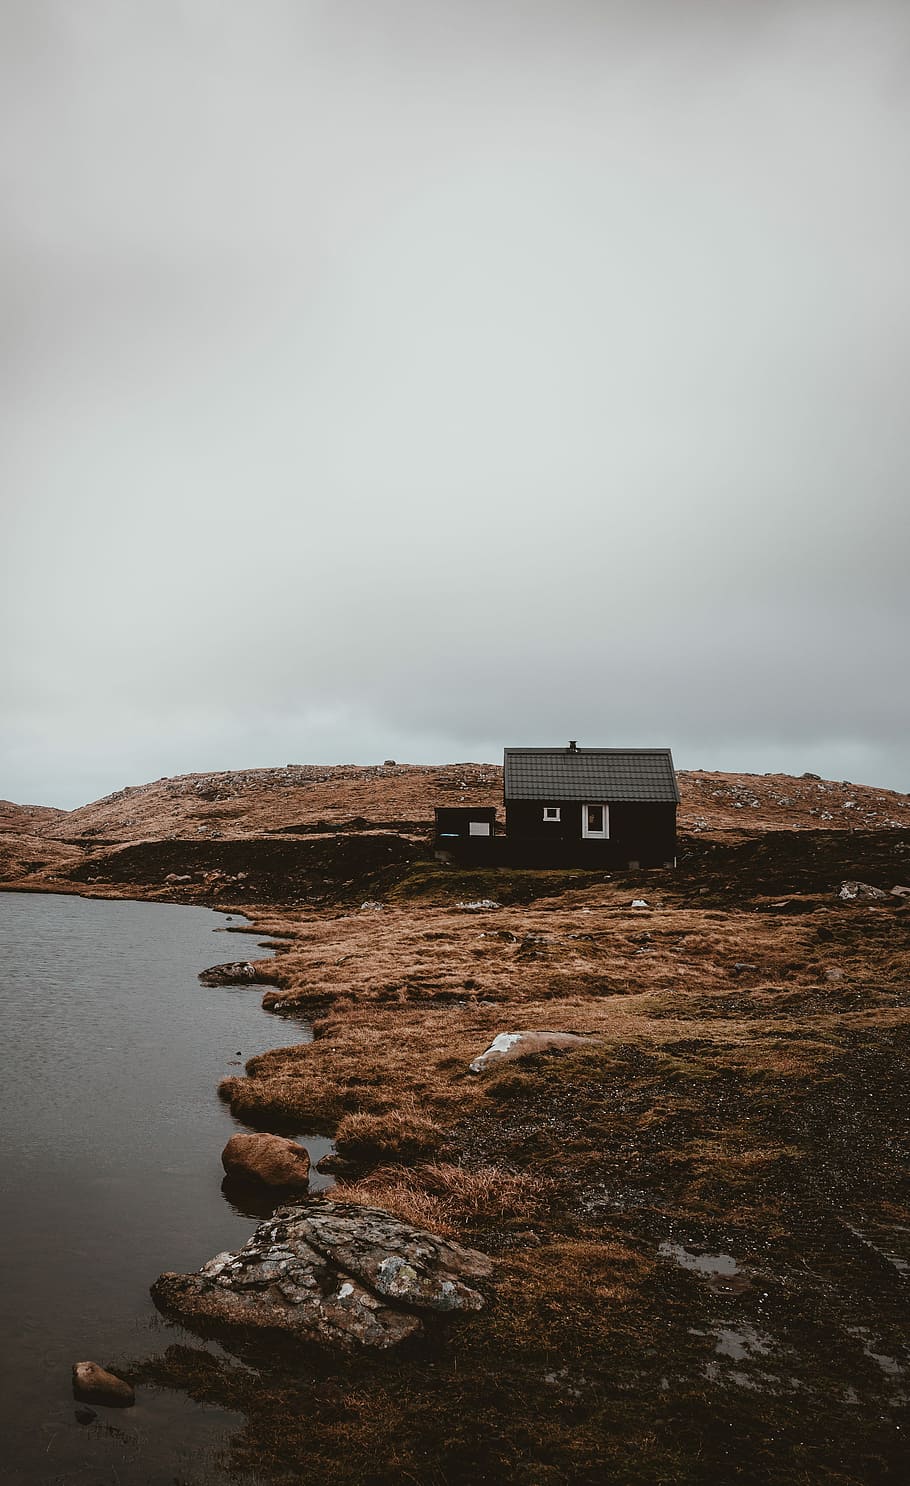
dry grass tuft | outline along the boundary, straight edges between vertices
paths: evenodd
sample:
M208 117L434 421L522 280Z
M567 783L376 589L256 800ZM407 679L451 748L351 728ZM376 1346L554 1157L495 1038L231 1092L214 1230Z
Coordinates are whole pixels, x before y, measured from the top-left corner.
M412 1109L403 1108L382 1113L355 1112L345 1115L338 1127L335 1138L337 1152L347 1159L363 1164L392 1163L410 1164L437 1151L444 1137L444 1129L434 1121Z
M218 1096L229 1104L235 1117L254 1127L270 1129L304 1129L331 1132L345 1111L339 1088L329 1089L321 1082L312 1083L300 1077L278 1075L266 1080L249 1078L227 1077L218 1084Z
M383 1207L405 1221L448 1236L455 1236L467 1230L523 1226L541 1217L545 1208L544 1186L530 1174L513 1174L491 1165L471 1170L441 1161L407 1170L379 1168L351 1186L338 1188L333 1194L335 1200Z

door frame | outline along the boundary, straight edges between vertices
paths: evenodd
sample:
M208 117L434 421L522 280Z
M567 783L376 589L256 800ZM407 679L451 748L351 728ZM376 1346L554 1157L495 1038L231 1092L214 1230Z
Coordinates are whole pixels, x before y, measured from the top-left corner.
M581 816L582 838L604 840L609 839L610 832L609 807L606 803L596 802L588 802L581 805ZM588 828L587 811L591 808L600 808L603 812L603 829L599 831L593 831Z

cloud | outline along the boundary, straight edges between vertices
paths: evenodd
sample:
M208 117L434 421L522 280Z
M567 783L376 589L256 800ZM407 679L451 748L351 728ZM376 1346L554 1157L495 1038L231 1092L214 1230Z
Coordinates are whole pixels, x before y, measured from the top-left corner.
M0 311L6 331L3 627L12 642L1 667L0 794L68 802L161 772L310 758L490 756L508 742L671 743L683 763L809 768L825 757L871 780L907 787L908 690L901 683L907 616L907 387L910 376L907 12L902 4L678 5L232 4L111 5L94 0L75 11L52 3L6 8L2 181L10 224L0 254Z

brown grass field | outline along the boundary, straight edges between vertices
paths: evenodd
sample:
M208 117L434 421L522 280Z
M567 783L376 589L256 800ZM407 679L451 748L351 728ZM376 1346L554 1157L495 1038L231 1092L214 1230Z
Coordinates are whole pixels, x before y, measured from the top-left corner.
M433 804L463 794L495 804L501 777L493 766L459 765L437 770L398 765L384 769L274 770L160 782L72 813L2 817L0 867L8 887L197 902L248 914L258 937L275 936L266 1006L312 1019L315 1040L256 1056L218 1092L250 1127L333 1134L339 1159L335 1199L372 1203L494 1255L495 1301L411 1353L352 1363L230 1341L241 1360L186 1345L135 1362L134 1375L242 1411L247 1422L231 1442L227 1463L241 1478L266 1483L587 1483L758 1483L853 1486L906 1480L910 1226L907 1183L910 907L889 889L910 883L910 799L884 791L812 779L684 774L679 869L640 874L461 870L437 864L425 845ZM498 1032L524 1029L587 1032L599 1042L571 1055L541 1055L472 1075L466 1066ZM836 890L849 877L889 890L887 901L844 903ZM484 896L502 906L472 913L457 904Z

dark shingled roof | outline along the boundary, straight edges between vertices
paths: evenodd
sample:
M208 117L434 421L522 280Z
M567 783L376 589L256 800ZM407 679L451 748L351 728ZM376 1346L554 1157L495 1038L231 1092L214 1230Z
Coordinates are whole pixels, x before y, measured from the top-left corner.
M626 749L582 748L572 751L566 748L505 748L504 753L504 795L506 800L604 802L679 803L679 796L670 749Z

